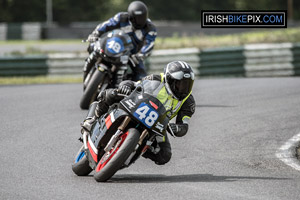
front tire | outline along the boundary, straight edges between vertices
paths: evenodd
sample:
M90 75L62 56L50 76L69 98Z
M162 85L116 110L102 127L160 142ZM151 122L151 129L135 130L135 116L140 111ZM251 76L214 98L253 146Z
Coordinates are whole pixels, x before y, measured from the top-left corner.
M94 177L96 181L100 182L104 182L108 180L110 178L119 170L130 155L134 150L139 140L140 134L136 129L132 128L125 133L124 133L116 143L114 147L109 153L105 153L100 160L97 165L95 171Z
M98 86L99 86L102 81L103 83L104 78L106 73L104 73L98 70L96 70L92 76L90 80L83 93L83 95L80 102L80 107L83 109L88 109L90 104L94 101L95 97L97 94Z
M85 154L84 149L84 144L80 149L75 158L75 160L73 164L72 165L72 169L75 174L79 176L87 176L92 170L93 169L89 166L89 162Z

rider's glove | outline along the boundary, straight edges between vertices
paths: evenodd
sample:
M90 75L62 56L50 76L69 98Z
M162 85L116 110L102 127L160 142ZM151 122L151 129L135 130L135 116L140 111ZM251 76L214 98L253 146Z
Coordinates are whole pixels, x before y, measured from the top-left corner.
M131 88L129 86L125 85L119 85L118 90L118 92L119 94L128 95L131 93Z
M119 84L118 89L117 88L119 94L128 95L129 95L134 88L135 88L134 86L134 82L129 80L124 80L126 81L123 81Z
M167 131L171 132L171 130L173 134L178 137L182 137L183 136L187 133L188 129L188 124L181 124L169 123L169 130Z
M87 41L91 43L96 41L100 38L98 36L94 34L90 34L88 37Z

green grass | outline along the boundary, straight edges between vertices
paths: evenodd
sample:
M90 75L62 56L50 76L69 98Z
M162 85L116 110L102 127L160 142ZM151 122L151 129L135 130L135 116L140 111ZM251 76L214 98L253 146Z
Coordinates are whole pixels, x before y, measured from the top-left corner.
M38 76L34 77L0 77L0 85L14 85L23 84L21 85L28 84L45 84L64 83L80 83L82 82L82 78L80 77L68 77L62 76L56 77Z
M300 42L300 28L287 28L283 29L266 29L259 31L248 32L242 33L222 35L217 36L215 35L202 35L190 37L177 37L175 33L173 37L162 38L158 36L155 45L155 49L185 48L189 47L204 48L221 47L240 46L245 44L264 43L275 43L290 42L294 43L296 42ZM51 40L29 41L16 40L14 41L0 41L0 45L4 44L17 45L26 45L27 49L27 53L33 54L42 53L50 53L48 52L41 52L38 48L38 44L80 44L82 40L78 39L74 40L74 39L64 39L59 40ZM17 54L19 52L14 52Z
M43 50L38 46L43 45L50 45L55 46L55 44L61 45L76 44L80 44L83 42L79 39L61 39L59 40L16 40L0 41L0 45L18 46L23 45L21 46L25 46L25 52L18 51L13 51L8 54L11 55L26 55L31 54L29 55L44 54L55 53L58 51L47 51ZM74 52L80 53L79 52L74 49ZM6 54L4 55L9 55L7 54Z
M184 48L191 47L196 47L201 49L206 48L220 47L224 47L241 46L246 44L265 43L276 43L291 42L293 43L300 42L300 28L288 28L286 29L280 29L276 30L272 29L260 31L250 32L244 33L223 35L217 36L203 35L191 37L179 37L177 36L165 38L157 38L156 49Z
M275 30L273 29L258 31L244 33L223 35L219 36L211 35L203 35L191 37L180 37L176 36L165 38L157 37L155 49L185 48L190 47L194 47L202 49L204 48L225 47L241 46L246 44L265 43L277 43L290 42L295 43L300 42L300 28L288 28L286 29L279 29ZM47 77L40 76L38 77L18 77L0 78L0 85L23 84L39 84L62 83L77 83L82 82L82 78L66 77ZM19 44L26 45L27 49L26 54L33 54L50 53L48 52L41 52L38 48L38 44L76 44L81 43L81 40L52 40L30 41L0 41L0 45L2 44L19 45ZM14 52L14 54L22 54L19 52Z
M5 44L9 44L16 45L20 44L27 45L44 44L56 44L54 43L61 44L68 44L81 43L81 40L79 39L54 39L52 40L7 40L0 40L0 45Z

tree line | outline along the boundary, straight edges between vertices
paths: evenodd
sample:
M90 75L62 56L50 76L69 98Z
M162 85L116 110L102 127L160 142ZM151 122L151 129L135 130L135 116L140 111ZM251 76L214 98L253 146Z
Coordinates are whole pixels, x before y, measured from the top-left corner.
M201 10L287 10L292 13L293 13L292 18L296 20L300 20L300 1L296 0L213 0L142 0L148 6L149 12L149 18L153 20L169 20L192 21L200 21L201 15ZM126 11L131 0L52 0L52 11L53 21L62 24L67 24L71 22L98 21L106 20L121 11ZM46 0L0 0L0 22L45 22L47 18L46 9Z

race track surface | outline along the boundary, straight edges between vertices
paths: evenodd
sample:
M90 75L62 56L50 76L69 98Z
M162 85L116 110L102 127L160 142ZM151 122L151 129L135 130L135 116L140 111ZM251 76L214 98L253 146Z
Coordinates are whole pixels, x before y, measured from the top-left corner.
M79 102L83 87L79 84L61 84L17 86L0 86L0 131L1 135L0 144L0 199L106 199L127 199L134 200L147 199L151 200L158 199L170 200L185 199L205 199L218 200L229 199L298 200L300 196L300 172L287 165L276 157L276 153L283 144L295 135L300 133L300 78L262 78L242 79L206 79L196 80L193 92L197 105L195 114L191 120L189 133L184 138L171 138L173 156L170 162L163 166L158 166L149 160L142 158L129 168L119 171L108 183L97 183L92 175L85 177L78 177L71 171L71 165L81 144L77 139L80 137L80 123L84 118L87 112L79 109Z

